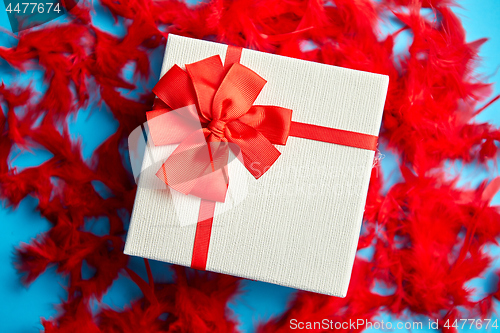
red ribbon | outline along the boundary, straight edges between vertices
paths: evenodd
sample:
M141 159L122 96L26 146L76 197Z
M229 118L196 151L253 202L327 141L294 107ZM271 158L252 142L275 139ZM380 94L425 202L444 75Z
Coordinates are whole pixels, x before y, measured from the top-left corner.
M285 145L290 130L292 110L276 106L252 105L267 81L248 68L234 61L239 60L239 56L230 54L224 67L219 56L213 56L192 64L186 65L186 71L175 65L163 76L153 90L157 97L164 103L163 108L146 113L153 141L156 146L180 143L156 175L174 189L185 194L191 194L207 200L224 202L228 185L227 166L230 148L236 156L240 156L245 166L256 179L263 175L281 154L273 144ZM157 117L189 105L196 105L198 113L194 107L189 110L178 111L165 117Z
M349 146L363 149L376 150L377 136L291 121L292 110L276 106L256 106L252 105L267 81L248 68L239 64L242 48L228 46L224 67L219 56L210 57L195 63L186 65L186 71L175 65L163 76L153 90L158 99L155 103L154 111L147 112L148 123L153 141L155 145L179 144L162 166L156 175L169 186L180 192L197 196L201 198L200 208L193 250L191 267L204 270L206 266L215 206L215 201L224 202L228 186L227 167L229 150L241 158L242 162L255 178L262 176L276 160L280 154L273 144L285 145L289 135L302 138Z

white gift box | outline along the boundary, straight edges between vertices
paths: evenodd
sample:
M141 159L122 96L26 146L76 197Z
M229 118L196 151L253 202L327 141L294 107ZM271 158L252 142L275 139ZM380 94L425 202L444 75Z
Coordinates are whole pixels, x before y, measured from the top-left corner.
M356 251L375 151L289 136L286 146L276 146L282 155L261 178L255 179L237 159L231 159L228 165L229 185L225 203L216 203L206 266L207 270L340 297L346 296ZM239 62L268 80L254 104L279 106L293 110L292 121L378 136L388 85L388 76L353 70L244 49ZM156 188L150 184L159 180L146 172L140 178L124 252L131 255L187 266L191 265L196 228L201 200L160 185ZM169 35L161 73L162 77L175 63L181 67L218 54L224 63L228 45ZM141 170L146 170L156 161L171 153L176 146L154 146L149 139Z

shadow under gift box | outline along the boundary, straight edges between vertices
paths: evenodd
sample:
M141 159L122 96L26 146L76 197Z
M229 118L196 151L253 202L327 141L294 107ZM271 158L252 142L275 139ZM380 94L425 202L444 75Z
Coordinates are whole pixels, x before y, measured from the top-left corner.
M285 146L275 146L282 154L262 177L255 179L238 159L231 158L228 165L229 185L225 203L216 202L206 265L207 270L329 295L344 297L347 292L359 236L374 155L374 151L290 136ZM292 121L378 136L388 85L388 76L353 70L244 49L239 62L264 78L267 82L253 105L275 105L293 110ZM191 265L201 199L180 193L168 187L152 189L147 183L152 181L151 176L140 176L124 253L185 266ZM228 45L182 37L169 34L161 72L162 76L176 64L181 67L218 54L224 63ZM177 145L155 146L148 140L142 168L146 169L159 160L172 153Z

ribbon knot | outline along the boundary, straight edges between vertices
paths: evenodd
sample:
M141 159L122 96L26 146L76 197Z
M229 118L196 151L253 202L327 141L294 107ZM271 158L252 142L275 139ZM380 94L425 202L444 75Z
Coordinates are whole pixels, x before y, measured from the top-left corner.
M218 120L212 120L208 125L207 127L209 130L217 139L222 140L224 137L224 132L226 127L226 123L224 121Z
M151 135L155 145L180 144L162 165L156 175L170 187L182 193L194 195L206 200L224 202L228 185L227 164L230 149L254 177L258 178L265 173L281 154L273 144L285 145L290 131L292 110L276 106L260 105L252 105L267 81L256 73L237 62L223 65L218 55L187 65L185 71L175 64L159 81L152 90L158 98L155 102L154 111L146 112Z

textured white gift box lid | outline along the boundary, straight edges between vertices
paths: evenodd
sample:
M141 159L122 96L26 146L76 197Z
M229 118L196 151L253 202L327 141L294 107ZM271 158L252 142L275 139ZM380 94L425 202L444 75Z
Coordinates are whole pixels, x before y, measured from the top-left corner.
M216 205L207 263L208 270L315 292L344 297L347 292L359 236L374 155L372 151L293 137L289 137L286 146L277 146L282 155L264 176L257 180L239 163L229 164L229 198L240 198ZM358 132L373 135L378 135L388 85L388 76L352 70L244 49L240 61L268 81L254 104L283 106L292 109L294 121ZM190 267L200 200L168 190L154 190L141 187L140 180L124 253ZM181 66L218 54L224 62L227 45L169 35L161 75L165 74L174 64ZM178 214L189 216L193 223L181 226ZM243 182L246 191L243 200L238 189ZM165 147L148 147L155 154Z

